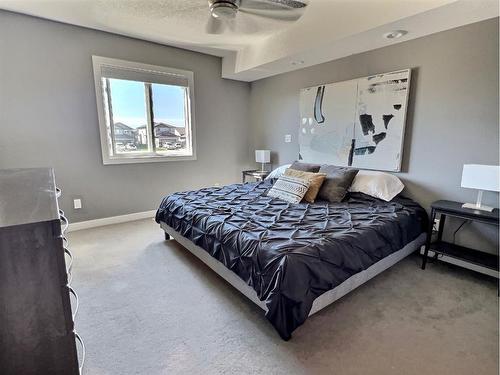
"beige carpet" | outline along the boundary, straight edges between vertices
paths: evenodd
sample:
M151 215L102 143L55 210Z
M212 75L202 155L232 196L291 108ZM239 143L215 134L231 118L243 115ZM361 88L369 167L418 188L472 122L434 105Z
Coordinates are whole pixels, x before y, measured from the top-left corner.
M412 255L314 316L296 331L289 342L282 341L259 309L174 241L164 241L163 233L156 223L151 219L70 233L70 247L76 257L73 284L80 296L81 306L75 323L87 346L86 374L337 374L441 374L498 374L498 301L495 280L441 263L431 264L424 272L419 268L420 260L416 255Z

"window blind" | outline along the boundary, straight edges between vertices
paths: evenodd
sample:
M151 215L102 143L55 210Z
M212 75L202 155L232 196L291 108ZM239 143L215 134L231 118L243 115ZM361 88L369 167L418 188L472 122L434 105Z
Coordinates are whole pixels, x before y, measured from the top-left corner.
M119 67L108 65L101 65L101 77L106 78L128 80L150 83L154 83L178 86L185 87L189 87L188 77L181 74L138 69Z

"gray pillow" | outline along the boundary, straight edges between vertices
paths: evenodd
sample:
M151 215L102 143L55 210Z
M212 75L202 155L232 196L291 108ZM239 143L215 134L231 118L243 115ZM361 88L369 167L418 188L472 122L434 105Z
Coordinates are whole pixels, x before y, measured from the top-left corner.
M342 201L351 185L358 171L357 169L345 167L341 167L330 165L321 165L319 172L322 173L326 173L326 178L323 183L318 194L317 198L334 203Z
M321 165L317 164L305 163L297 161L296 161L288 168L300 171L317 173L320 169Z

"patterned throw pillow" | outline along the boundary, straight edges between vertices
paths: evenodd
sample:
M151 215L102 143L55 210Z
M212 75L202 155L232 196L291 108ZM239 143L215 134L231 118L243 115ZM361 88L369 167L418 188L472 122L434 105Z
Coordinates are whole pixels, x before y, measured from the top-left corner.
M317 173L307 172L296 170L290 168L285 171L284 175L303 179L309 181L310 185L308 190L304 197L304 200L310 203L314 203L315 200L326 177L326 173Z
M309 181L303 179L282 175L274 184L267 194L269 197L278 198L286 201L290 203L300 203L300 202L308 190L310 185Z

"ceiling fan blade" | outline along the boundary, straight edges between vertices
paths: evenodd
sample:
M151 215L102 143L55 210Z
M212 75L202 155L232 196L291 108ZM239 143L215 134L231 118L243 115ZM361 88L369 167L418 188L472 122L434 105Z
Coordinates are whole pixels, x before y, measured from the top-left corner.
M248 9L244 8L240 8L239 11L240 12L248 14L255 16L273 19L285 21L296 21L302 16L302 12L297 12L286 10L279 11L277 10L270 11L266 10Z
M224 24L222 20L212 17L214 16L209 15L206 26L206 32L209 34L219 34L223 33L224 29Z
M293 0L243 0L240 6L248 9L269 10L295 9L299 9L303 8L307 6L307 2L303 1Z

